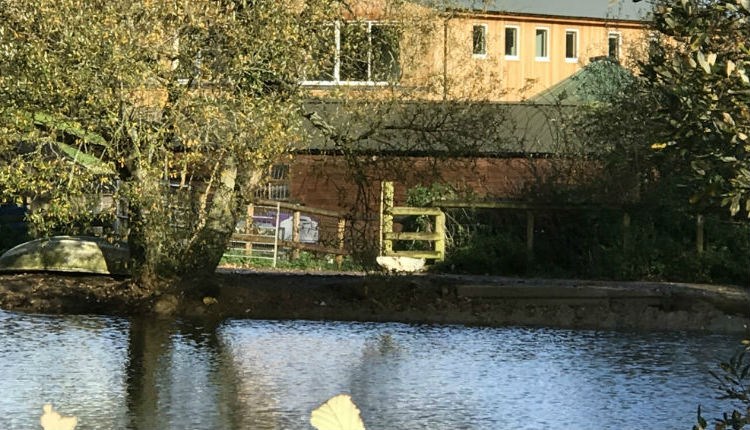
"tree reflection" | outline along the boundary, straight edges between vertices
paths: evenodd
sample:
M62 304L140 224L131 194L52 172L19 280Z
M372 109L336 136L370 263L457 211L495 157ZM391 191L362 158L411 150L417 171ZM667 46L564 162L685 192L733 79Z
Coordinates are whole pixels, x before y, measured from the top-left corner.
M222 338L221 322L193 321L177 321L139 318L131 320L127 369L127 405L131 429L174 429L195 428L228 429L248 428L259 429L280 429L272 399L263 389L263 384L259 382L261 374L240 367L230 344Z
M162 320L148 320L144 318L133 318L130 324L128 347L128 357L126 373L126 402L129 419L129 429L152 429L163 428L159 419L159 398L160 376L163 372L165 363L163 359L169 356L171 344L171 336L174 330L174 325Z

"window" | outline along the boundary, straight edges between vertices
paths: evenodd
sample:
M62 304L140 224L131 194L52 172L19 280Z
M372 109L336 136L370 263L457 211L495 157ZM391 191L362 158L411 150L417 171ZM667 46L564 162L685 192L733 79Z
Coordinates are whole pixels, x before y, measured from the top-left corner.
M565 37L565 56L566 62L577 62L578 58L578 30L566 30Z
M315 42L311 49L313 57L311 62L314 66L314 72L306 76L306 81L318 81L323 82L336 81L338 77L338 25L330 24L319 29L311 34L311 39Z
M339 77L341 81L368 81L369 73L369 67L370 47L368 46L369 32L369 25L357 23L346 23L340 26L339 39Z
M400 33L395 25L373 22L337 22L321 29L313 35L317 43L313 48L312 61L315 70L306 77L306 83L377 83L396 82L400 77Z
M486 56L487 52L487 25L474 25L472 34L473 46L473 56Z
M549 28L536 28L535 45L535 55L537 61L549 61Z
M619 33L610 32L608 38L608 55L611 59L619 60L620 56L621 37Z
M289 165L285 164L278 164L271 167L264 176L266 183L255 192L255 197L265 199L286 201L290 199L290 186Z
M518 59L519 57L518 46L519 48L519 27L505 26L505 55L506 59Z

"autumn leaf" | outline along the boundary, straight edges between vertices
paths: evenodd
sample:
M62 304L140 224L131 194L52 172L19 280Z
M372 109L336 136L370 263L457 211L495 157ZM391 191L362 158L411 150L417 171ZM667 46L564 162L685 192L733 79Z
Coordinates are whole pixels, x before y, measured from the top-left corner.
M311 414L310 423L318 430L365 430L364 424L360 416L360 411L354 403L349 395L341 394L332 398L316 409Z

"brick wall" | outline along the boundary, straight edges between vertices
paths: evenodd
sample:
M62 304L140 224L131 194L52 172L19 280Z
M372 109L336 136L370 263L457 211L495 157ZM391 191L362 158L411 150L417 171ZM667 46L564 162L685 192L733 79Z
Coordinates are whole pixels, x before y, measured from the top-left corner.
M478 197L499 198L517 197L534 176L533 172L543 168L544 161L519 158L438 159L427 157L392 157L370 156L349 157L326 155L297 155L290 168L291 200L310 206L359 213L379 210L380 182L384 180L394 181L396 189L396 204L404 204L406 196L406 190L417 185L425 186L438 182L450 185L461 192L468 192Z

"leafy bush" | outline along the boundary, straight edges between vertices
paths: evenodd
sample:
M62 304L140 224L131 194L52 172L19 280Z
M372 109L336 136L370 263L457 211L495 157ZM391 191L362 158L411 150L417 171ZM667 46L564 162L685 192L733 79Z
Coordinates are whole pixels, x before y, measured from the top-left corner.
M715 429L729 429L740 430L750 427L750 385L750 358L748 354L750 350L750 341L745 339L743 348L731 357L729 361L720 364L721 372L710 372L718 384L718 389L720 393L719 399L732 401L732 411L723 413L723 417L715 419ZM698 407L697 423L692 430L708 430L708 424ZM743 406L745 411L738 410L736 406Z
M300 270L315 271L348 271L361 270L364 268L359 265L350 257L345 257L340 268L333 255L303 251L299 253L299 258L293 259L288 255L281 253L277 259L276 269ZM272 268L272 260L267 258L261 258L249 256L225 255L220 262L220 266L224 266L246 268Z
M705 248L703 253L698 253L695 245L696 226L695 215L666 207L644 207L630 208L631 225L626 231L623 227L623 212L615 210L583 210L536 213L535 223L533 255L526 255L526 218L523 212L505 210L462 212L460 216L448 216L448 232L459 232L449 244L446 261L435 269L468 273L554 277L570 277L598 279L738 283L745 283L750 277L750 266L746 265L750 252L750 224L746 222L731 222L724 213L705 214Z

